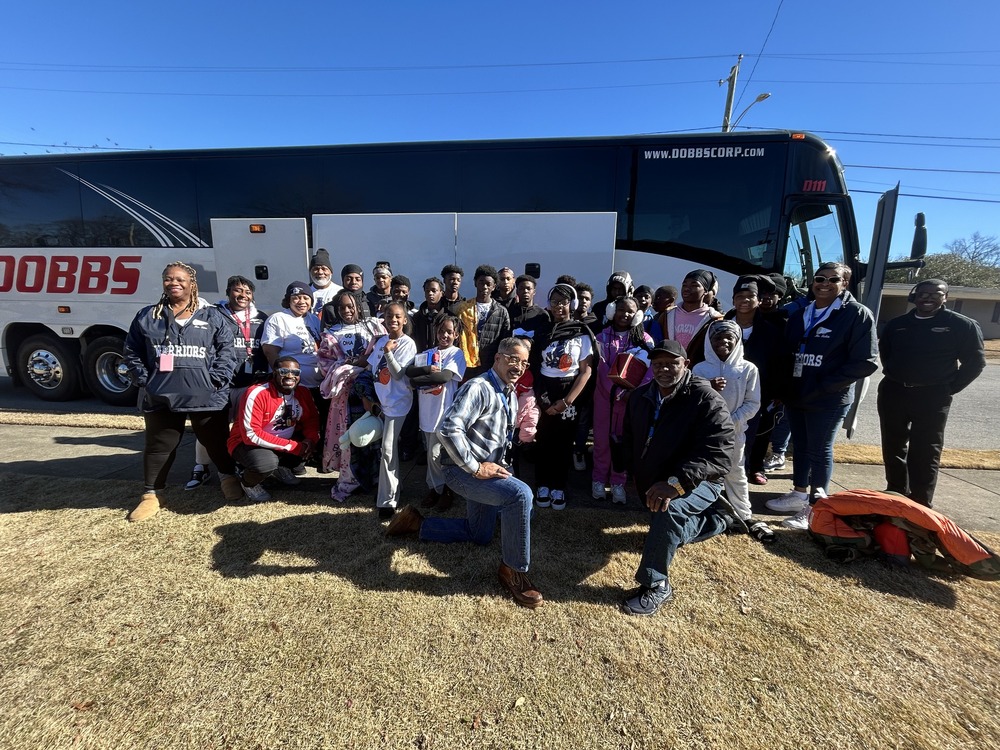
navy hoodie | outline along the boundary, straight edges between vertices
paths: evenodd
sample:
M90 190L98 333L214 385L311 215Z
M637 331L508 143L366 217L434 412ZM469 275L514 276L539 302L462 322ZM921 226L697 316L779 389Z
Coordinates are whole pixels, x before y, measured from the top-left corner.
M167 308L157 320L151 315L155 306L143 308L132 322L125 344L124 355L133 382L146 389L143 411L207 412L227 409L229 405L229 388L236 364L233 326L217 307L208 305L196 310L183 326L179 326ZM166 372L159 371L159 353L173 354L173 370Z

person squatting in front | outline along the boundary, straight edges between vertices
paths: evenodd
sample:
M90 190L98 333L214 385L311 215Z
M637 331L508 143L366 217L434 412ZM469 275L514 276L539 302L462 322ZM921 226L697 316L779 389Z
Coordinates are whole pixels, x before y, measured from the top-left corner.
M498 573L499 581L519 605L532 609L542 605L544 599L527 577L530 563L530 525L533 501L531 487L512 475L508 458L514 430L516 407L514 383L528 366L528 349L520 339L510 337L501 341L491 369L461 386L440 424L439 439L443 448L441 463L447 484L456 493L466 498L467 512L465 518L424 517L414 506L408 505L390 521L386 532L390 537L416 533L421 540L440 542L473 542L484 546L492 540L499 514L501 527L501 562Z
M145 425L145 445L143 454L144 490L140 503L127 517L130 522L142 521L157 513L160 507L158 491L163 489L188 419L194 432L218 470L223 494L227 501L239 500L243 494L234 463L226 448L230 384L236 365L233 330L223 313L199 297L195 268L178 261L169 264L162 273L163 293L159 301L138 311L131 325L124 345L124 356L132 381L141 389L140 403Z
M251 500L262 502L272 499L261 483L268 477L274 475L284 484L297 484L299 480L290 470L306 460L319 443L319 416L309 390L300 384L301 368L295 357L283 356L275 361L274 369L268 381L248 388L239 401L228 442L228 448L234 460L243 467L242 484L244 494Z
M709 382L691 374L686 350L676 340L661 340L651 351L652 381L636 389L627 402L623 438L623 447L640 497L652 513L651 523L635 578L640 587L627 593L621 605L624 612L633 615L653 615L674 596L667 572L679 547L711 538L739 523L719 500L723 487L723 479L731 469L734 444L734 427L724 400Z

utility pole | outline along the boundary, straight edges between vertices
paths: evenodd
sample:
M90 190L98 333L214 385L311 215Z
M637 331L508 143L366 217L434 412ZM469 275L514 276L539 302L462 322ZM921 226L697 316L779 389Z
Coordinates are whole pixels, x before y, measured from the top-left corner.
M728 81L728 88L724 116L722 127L722 132L729 132L731 128L730 125L732 114L736 84L740 66L743 57L740 53L736 64L732 67L728 78L719 80L720 86Z

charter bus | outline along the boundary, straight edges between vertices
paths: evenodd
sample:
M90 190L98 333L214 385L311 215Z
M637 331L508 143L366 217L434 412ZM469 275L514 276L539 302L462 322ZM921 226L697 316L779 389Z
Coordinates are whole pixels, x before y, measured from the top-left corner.
M422 281L455 262L470 274L479 262L535 272L541 293L563 272L593 285L598 300L613 269L629 270L637 283L679 285L688 269L708 267L720 275L724 302L738 273L779 272L796 280L809 279L821 261L840 260L858 270L859 242L851 201L837 154L818 137L798 131L755 132L562 139L508 140L210 150L95 153L0 158L0 359L13 380L45 400L67 400L86 390L110 403L124 404L135 398L121 362L122 341L135 311L161 296L160 272L169 261L181 259L197 268L202 297L220 300L227 276L238 273L258 280L257 306L272 311L289 281L306 278L309 253L322 246L332 254L335 278L342 264L357 263L367 270L380 258L412 280L412 297L419 301Z

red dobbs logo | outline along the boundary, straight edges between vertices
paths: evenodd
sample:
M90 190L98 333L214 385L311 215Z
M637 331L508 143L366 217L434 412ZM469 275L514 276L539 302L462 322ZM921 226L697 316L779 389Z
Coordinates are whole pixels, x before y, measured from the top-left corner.
M141 262L141 256L122 256L115 258L107 256L56 256L26 255L19 258L11 255L0 255L0 293L14 291L25 293L75 294L105 294L130 295L137 290L140 274L138 266Z

